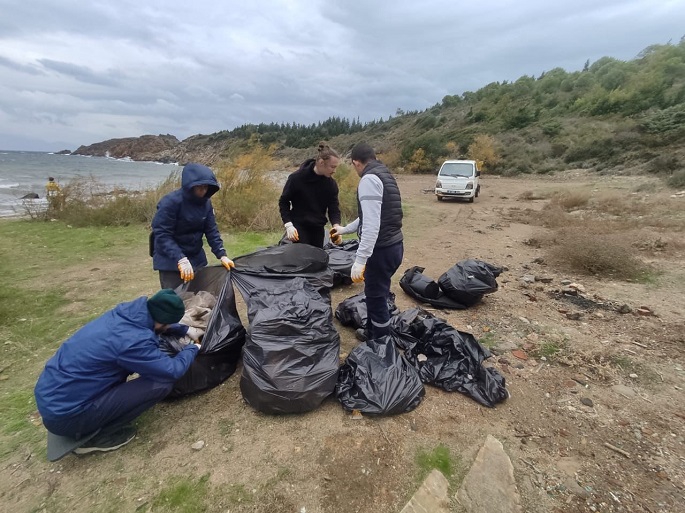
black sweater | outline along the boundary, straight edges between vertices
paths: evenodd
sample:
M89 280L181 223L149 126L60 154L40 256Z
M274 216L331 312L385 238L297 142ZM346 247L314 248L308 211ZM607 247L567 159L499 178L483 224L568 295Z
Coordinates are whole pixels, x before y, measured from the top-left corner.
M281 217L284 223L291 222L296 225L313 227L317 226L324 227L327 221L326 213L332 225L340 224L341 218L338 197L338 186L334 179L316 174L314 171L315 159L309 159L302 164L298 170L289 175L279 200L279 208Z

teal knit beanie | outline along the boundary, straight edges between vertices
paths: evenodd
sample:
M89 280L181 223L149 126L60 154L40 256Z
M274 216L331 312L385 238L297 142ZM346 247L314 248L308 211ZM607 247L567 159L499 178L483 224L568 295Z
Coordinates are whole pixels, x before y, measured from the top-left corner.
M147 307L153 319L160 324L173 324L179 322L185 313L185 309L183 301L172 289L162 289L147 300Z

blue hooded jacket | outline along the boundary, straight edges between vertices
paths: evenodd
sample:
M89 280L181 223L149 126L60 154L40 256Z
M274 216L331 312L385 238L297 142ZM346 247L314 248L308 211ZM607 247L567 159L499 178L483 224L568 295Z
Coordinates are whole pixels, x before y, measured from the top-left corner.
M159 340L154 330L154 321L148 310L146 296L133 301L120 304L100 317L88 323L62 344L54 356L49 359L37 382L34 392L39 411L44 419L54 420L80 413L85 407L107 390L124 382L130 374L137 373L144 378L159 382L175 382L185 374L198 352L197 346L191 343L173 358L159 350Z
M213 253L219 259L226 254L218 228L210 198L221 188L211 168L195 163L190 163L185 166L182 172L182 188L165 195L160 201L152 223L154 240L153 261L153 269L163 271L177 271L180 258L187 257L194 269L198 269L207 265L207 260L203 245L203 235L205 235ZM208 185L208 191L204 197L199 198L193 194L192 188L198 185Z

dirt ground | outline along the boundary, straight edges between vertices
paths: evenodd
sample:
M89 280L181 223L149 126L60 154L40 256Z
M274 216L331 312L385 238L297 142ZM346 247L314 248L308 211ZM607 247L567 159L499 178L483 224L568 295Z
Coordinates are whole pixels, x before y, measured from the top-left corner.
M269 416L256 412L242 400L239 385L240 369L220 387L187 399L161 404L141 419L137 439L117 452L83 457L70 456L49 464L43 454L19 453L4 468L0 488L0 511L165 511L157 496L176 477L202 482L207 512L317 513L399 512L418 486L417 453L443 445L449 448L454 466L452 496L489 433L501 441L511 460L525 512L633 512L660 513L685 511L685 323L685 263L681 231L663 232L664 240L675 241L668 250L639 256L663 273L656 284L616 281L560 270L546 263L543 250L532 243L546 230L526 221L526 212L539 211L549 200L522 200L522 193L586 188L594 194L605 192L630 196L648 177L599 177L579 171L551 177L503 178L484 176L481 196L473 203L435 200L431 176L399 176L405 209L405 260L392 285L401 310L417 305L396 285L404 269L418 264L434 279L463 258L477 258L507 268L498 280L501 289L466 311L430 311L459 329L471 332L496 353L486 363L501 370L512 398L489 410L463 395L428 387L422 404L412 412L394 417L353 419L332 397L316 410L303 415ZM660 189L650 195L685 211L685 198L671 198L673 192ZM342 338L343 357L357 344L352 331L336 323ZM332 306L362 289L356 285L333 291ZM561 295L562 279L581 286L580 296ZM200 451L190 447L200 439L206 443ZM453 499L453 512L462 511ZM538 280L525 283L524 275Z

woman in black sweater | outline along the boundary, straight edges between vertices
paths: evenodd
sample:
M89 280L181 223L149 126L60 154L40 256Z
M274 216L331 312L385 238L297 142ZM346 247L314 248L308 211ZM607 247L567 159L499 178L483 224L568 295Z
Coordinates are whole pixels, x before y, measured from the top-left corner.
M304 161L298 170L289 175L279 200L279 208L286 232L286 236L290 241L308 244L322 248L325 234L324 227L329 219L333 228L339 228L341 219L338 196L338 185L332 177L341 161L338 153L322 141L319 145L317 158Z

